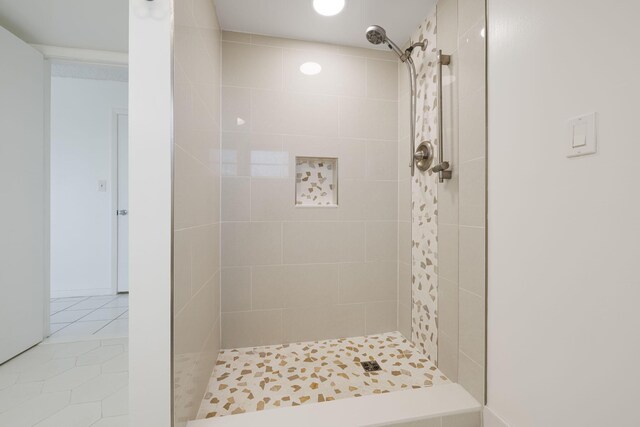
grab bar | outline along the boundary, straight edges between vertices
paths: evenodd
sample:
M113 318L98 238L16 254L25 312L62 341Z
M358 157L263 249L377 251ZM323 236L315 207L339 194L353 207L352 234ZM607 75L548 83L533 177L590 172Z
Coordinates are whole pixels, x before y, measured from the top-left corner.
M438 99L437 98L438 108L438 136L439 134L438 143L438 160L440 163L436 165L431 170L439 174L439 182L442 183L446 179L452 179L452 172L450 169L450 163L443 160L444 156L443 117L442 92L442 65L450 65L451 55L446 55L441 52L443 51L439 49L437 58L438 68L438 89L437 93Z

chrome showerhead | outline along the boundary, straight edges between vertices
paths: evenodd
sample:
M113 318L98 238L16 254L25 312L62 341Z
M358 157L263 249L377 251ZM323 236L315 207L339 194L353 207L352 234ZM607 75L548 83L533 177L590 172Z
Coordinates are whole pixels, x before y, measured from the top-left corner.
M373 25L368 27L366 31L366 37L369 42L375 45L378 45L387 41L386 31L381 27L377 25Z
M387 37L385 29L380 26L376 25L372 25L367 28L366 33L366 37L369 42L375 45L385 44L399 56L403 63L406 61L406 57L404 57L402 51L392 40Z

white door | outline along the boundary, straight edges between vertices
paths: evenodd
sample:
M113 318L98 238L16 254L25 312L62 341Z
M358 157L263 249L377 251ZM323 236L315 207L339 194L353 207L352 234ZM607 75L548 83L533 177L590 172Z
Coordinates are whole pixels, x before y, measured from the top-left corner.
M46 211L45 207L44 144L44 60L40 53L0 26L0 151L0 364L43 340L45 326L44 311L49 299L45 297L45 229Z
M117 292L129 292L128 272L129 270L128 257L128 153L128 115L123 113L117 113L117 184L117 225L118 229L117 234Z

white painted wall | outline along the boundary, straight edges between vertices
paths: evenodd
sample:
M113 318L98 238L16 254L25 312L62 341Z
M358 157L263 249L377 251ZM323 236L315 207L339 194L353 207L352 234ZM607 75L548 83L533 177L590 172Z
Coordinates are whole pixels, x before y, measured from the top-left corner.
M130 85L129 100L129 168L130 214L129 218L130 278L130 316L129 324L130 338L129 425L139 427L169 427L171 423L171 239L172 223L171 216L172 166L171 162L172 142L172 60L173 0L131 0L129 12L129 81Z
M45 202L46 188L45 163L47 156L44 140L44 116L45 75L42 55L0 26L0 50L3 60L0 70L0 364L41 341L44 333L45 294L47 285L46 270L47 209Z
M640 89L640 30L637 24L640 1L564 0L488 0L489 43L488 244L488 407L513 427L544 426L640 426L640 364L637 357L640 352L640 309L640 276L637 269L640 256L640 167L640 132L638 128ZM566 159L566 121L572 117L594 111L598 113L598 154L589 157Z
M53 77L51 84L51 293L53 297L96 295L112 293L112 224L114 208L112 204L112 182L113 110L127 108L127 83L116 81ZM98 180L105 180L108 184L105 192L98 192Z

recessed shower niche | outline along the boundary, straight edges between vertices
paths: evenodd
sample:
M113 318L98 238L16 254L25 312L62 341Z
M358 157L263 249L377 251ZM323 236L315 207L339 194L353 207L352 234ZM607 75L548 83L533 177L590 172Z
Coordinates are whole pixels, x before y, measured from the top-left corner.
M314 157L296 157L296 206L303 207L337 207L338 204L337 177L338 158Z

